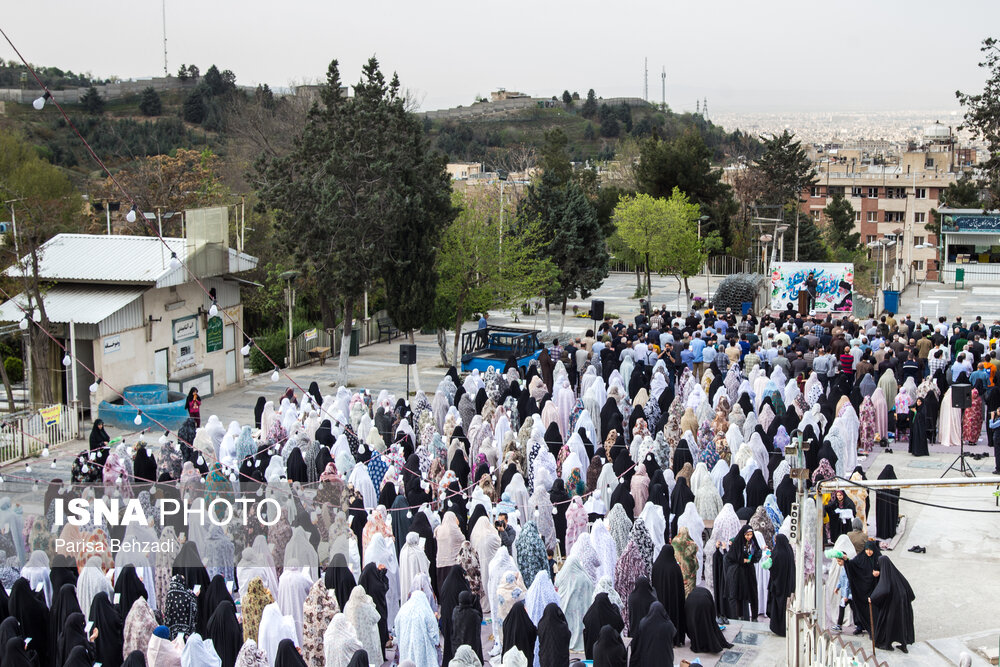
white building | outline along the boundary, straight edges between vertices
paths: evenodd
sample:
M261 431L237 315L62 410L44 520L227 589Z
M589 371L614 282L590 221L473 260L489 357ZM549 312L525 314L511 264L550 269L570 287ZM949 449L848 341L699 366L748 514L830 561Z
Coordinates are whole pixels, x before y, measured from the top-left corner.
M243 381L243 366L240 355L243 314L239 280L234 275L256 268L257 259L228 248L226 220L212 220L209 212L199 225L188 224L188 239L133 236L72 234L58 234L40 248L39 276L43 282L43 303L54 336L69 349L75 344L76 395L85 410L103 400L114 400L126 386L140 384L165 384L172 390L184 392L194 385L204 397ZM52 374L55 395L65 404L73 401L72 374L61 365L62 351L52 345L50 368L41 370ZM0 321L17 322L23 318L28 299L23 293L0 305ZM24 260L6 271L11 278L20 278ZM104 379L95 396L88 389L97 374ZM204 291L214 292L219 315L210 318L212 299ZM184 265L171 268L172 252ZM204 290L189 272L194 271Z

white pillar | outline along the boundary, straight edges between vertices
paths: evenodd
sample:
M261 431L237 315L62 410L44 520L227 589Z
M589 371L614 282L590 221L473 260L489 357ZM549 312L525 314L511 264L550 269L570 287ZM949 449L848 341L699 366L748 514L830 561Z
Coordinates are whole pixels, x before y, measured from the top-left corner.
M71 402L73 413L75 415L74 424L79 424L78 378L78 369L75 329L75 323L72 319L69 324L70 334L70 352L72 361L71 368ZM79 437L79 433L75 434Z

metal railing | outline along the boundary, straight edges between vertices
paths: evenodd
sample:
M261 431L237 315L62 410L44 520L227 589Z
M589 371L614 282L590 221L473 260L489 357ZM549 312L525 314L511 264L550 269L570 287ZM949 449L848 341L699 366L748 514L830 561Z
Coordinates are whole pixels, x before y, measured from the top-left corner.
M722 276L750 271L751 260L739 258L727 255L716 255L708 258L706 264L709 274L717 276ZM637 270L634 265L624 260L611 256L608 270L612 273L633 273ZM703 274L705 267L697 273Z
M943 283L954 283L956 276L956 270L961 268L964 272L964 282L971 284L996 284L1000 279L1000 263L995 264L987 263L962 263L948 262L944 265L943 272Z
M38 454L46 447L52 447L75 439L78 432L78 415L74 410L64 405L57 404L52 406L46 406L40 410L27 410L5 415L0 426L0 466Z
M318 358L309 355L309 351L318 347L330 347L327 358L335 358L339 356L342 347L343 327L339 326L335 329L317 329L317 338L305 341L305 331L292 340L292 366L295 367L314 362ZM378 317L374 316L366 320L358 319L354 320L354 327L358 330L359 342L359 349L378 343ZM400 341L399 337L395 337L396 342Z
M796 612L794 608L795 598L794 594L788 598L786 609L786 656L787 664L808 666L819 665L826 667L852 667L860 665L867 665L875 667L887 667L886 662L881 662L864 647L845 642L840 635L830 633L816 625L811 612Z

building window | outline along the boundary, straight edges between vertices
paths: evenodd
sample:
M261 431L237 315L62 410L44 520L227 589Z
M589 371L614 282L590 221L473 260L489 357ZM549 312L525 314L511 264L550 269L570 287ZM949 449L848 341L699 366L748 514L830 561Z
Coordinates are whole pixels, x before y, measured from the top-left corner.
M898 211L887 211L885 214L885 222L890 223L896 222L900 222L900 223L904 221L904 212Z
M821 210L812 210L811 213L812 217L815 222L820 222Z
M914 222L918 224L924 224L926 221L926 212L915 212L914 217Z
M915 188L915 197L918 199L927 199L927 188Z
M914 246L917 246L922 245L925 241L925 237L923 236L914 236L913 238L913 242Z
M870 198L878 198L878 187L868 187L867 190L867 196Z
M866 244L868 243L872 243L878 240L878 236L876 235L867 235L866 238Z
M867 222L878 222L878 211L867 211Z
M934 158L927 157L929 158L925 158L925 169L933 169L934 167Z
M821 190L819 186L810 186L810 197L817 198L821 196Z
M863 196L862 193L862 187L858 186L854 186L856 187L852 187L851 196L859 198Z
M924 261L922 260L914 260L913 262L915 270L920 271L924 270Z
M855 211L855 221L859 223L862 219L861 215L861 211Z
M843 186L828 186L828 196L831 197L838 196L838 195L842 196L845 194L845 190Z

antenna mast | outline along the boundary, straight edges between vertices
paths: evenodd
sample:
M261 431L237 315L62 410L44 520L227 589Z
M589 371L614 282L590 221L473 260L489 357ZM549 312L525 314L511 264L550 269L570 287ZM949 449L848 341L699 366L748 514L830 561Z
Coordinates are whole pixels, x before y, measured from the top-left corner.
M644 58L644 100L648 102L648 58Z
M162 0L162 19L163 37L164 59L164 73L165 77L169 77L169 72L167 58L167 48L166 25L166 15L165 4L166 0Z
M661 75L661 110L666 111L665 96L665 82L666 78L665 69L664 65Z

